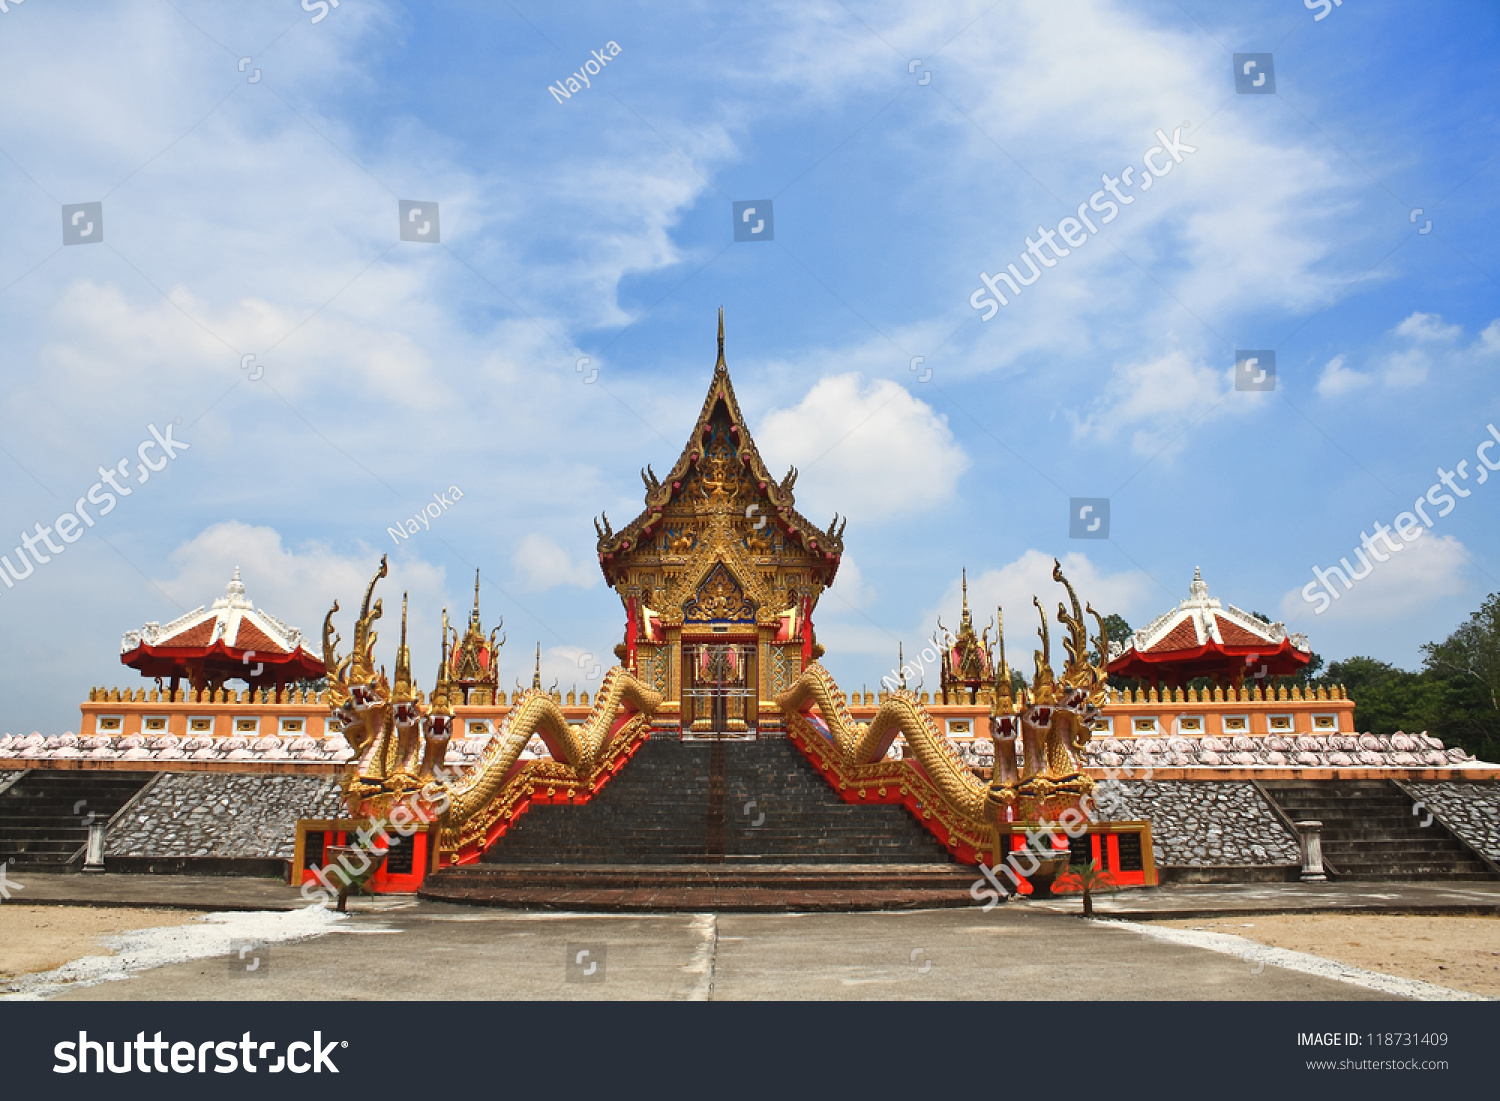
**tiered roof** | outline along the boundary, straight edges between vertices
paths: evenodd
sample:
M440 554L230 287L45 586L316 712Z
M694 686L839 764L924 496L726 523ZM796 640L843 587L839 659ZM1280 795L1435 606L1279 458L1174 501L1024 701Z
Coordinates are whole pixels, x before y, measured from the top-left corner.
M1246 675L1278 677L1295 673L1310 661L1312 654L1304 634L1289 634L1283 622L1269 623L1210 596L1200 570L1196 569L1188 598L1125 641L1111 644L1110 676L1129 677L1179 684L1200 676L1237 682Z
M678 460L664 479L660 479L648 468L641 474L646 486L645 509L625 527L615 532L606 520L598 529L598 555L606 580L613 587L622 580L632 551L659 534L666 508L681 498L704 458L705 446L714 435L715 417L727 418L728 432L756 499L748 505L747 516L766 517L791 541L821 560L821 588L831 584L843 551L842 527L836 518L828 530L815 525L795 509L792 488L798 474L794 467L780 480L773 477L757 450L737 401L724 356L723 310L719 311L718 356L713 378L693 431Z
M261 609L257 609L247 597L237 566L223 596L164 625L151 622L122 636L121 661L149 678L187 678L195 689L220 686L225 680L244 680L253 687L323 677L324 661L301 632Z

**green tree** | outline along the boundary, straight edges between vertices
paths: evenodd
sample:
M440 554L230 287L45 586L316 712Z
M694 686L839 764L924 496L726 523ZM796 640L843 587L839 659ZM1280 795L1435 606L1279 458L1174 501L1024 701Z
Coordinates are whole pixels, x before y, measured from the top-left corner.
M1112 613L1103 617L1103 623L1111 644L1127 642L1133 633L1133 629L1123 617L1116 613ZM1095 639L1095 647L1091 652L1091 660L1096 664L1102 664L1107 661L1108 655L1100 655L1097 648L1097 639Z
M1356 656L1329 664L1325 683L1342 684L1356 704L1355 725L1359 731L1388 735L1398 730L1415 731L1425 728L1424 717L1434 701L1432 686L1424 681L1421 674L1409 672L1372 657Z
M1435 684L1432 698L1425 701L1430 715L1444 738L1489 761L1500 757L1500 594L1491 594L1477 610L1445 640L1424 645L1424 673Z

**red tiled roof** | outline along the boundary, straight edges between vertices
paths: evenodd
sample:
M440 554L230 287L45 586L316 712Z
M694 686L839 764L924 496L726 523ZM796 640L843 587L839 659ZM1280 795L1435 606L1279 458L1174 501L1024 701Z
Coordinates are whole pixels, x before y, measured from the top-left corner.
M1156 653L1195 649L1200 645L1192 617L1186 617L1146 652Z
M155 648L171 648L204 647L211 643L217 619L210 618L172 637L161 640L155 644Z
M1222 616L1217 616L1218 629L1224 645L1237 647L1246 646L1264 646L1277 647L1280 643L1258 635L1246 628Z
M248 619L241 619L233 647L239 650L254 650L260 653L269 653L280 654L288 652L284 646L269 637Z

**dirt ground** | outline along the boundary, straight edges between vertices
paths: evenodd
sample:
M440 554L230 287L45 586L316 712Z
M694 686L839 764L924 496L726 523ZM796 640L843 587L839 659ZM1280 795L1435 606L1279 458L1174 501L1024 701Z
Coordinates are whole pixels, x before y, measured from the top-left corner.
M201 915L191 911L174 910L54 906L30 906L11 903L0 906L0 981L24 974L47 971L84 956L112 954L99 938L135 929L184 924Z
M1163 920L1160 925L1242 936L1267 946L1303 952L1374 971L1500 998L1500 916L1419 916L1372 914L1282 914L1214 919Z

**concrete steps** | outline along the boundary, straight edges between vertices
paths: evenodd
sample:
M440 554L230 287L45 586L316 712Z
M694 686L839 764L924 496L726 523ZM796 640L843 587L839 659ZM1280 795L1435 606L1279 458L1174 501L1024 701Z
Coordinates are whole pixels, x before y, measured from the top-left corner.
M583 806L534 806L483 857L484 864L672 865L677 864L876 864L953 865L945 848L902 807L845 804L791 743L783 739L720 743L684 742L669 736L650 739L600 794Z
M9 861L12 869L63 870L80 855L86 843L89 821L105 823L160 773L112 771L56 771L36 769L29 772L0 795L0 862Z
M642 865L475 865L444 870L428 877L419 894L431 900L512 908L575 911L797 912L922 909L974 905L968 890L977 877L972 869L951 865L803 864L740 866L714 864Z
M1434 818L1425 827L1426 813L1413 813L1413 802L1393 782L1380 780L1306 781L1261 781L1261 785L1294 822L1309 819L1322 821L1322 851L1335 879L1358 880L1444 879L1473 880L1495 879L1493 871Z

